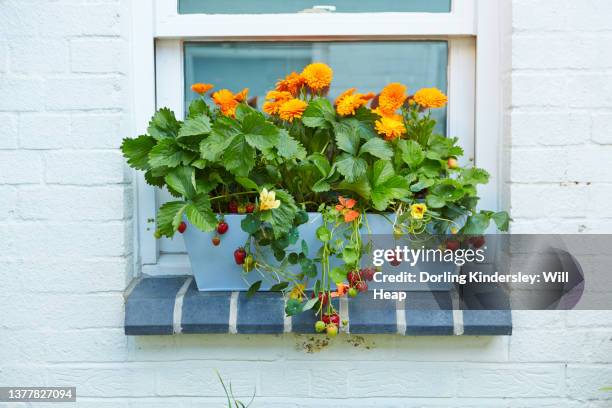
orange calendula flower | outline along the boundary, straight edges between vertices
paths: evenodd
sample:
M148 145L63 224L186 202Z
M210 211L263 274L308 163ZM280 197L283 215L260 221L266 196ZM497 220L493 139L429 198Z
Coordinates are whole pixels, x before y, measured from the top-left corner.
M240 102L243 102L246 98L248 94L248 88L246 88L237 94L234 94L230 91L226 89L219 90L212 95L213 100L215 104L219 107L221 111L225 116L234 117L235 115L236 108Z
M360 213L352 208L357 204L356 200L352 199L345 199L342 195L338 199L340 204L336 205L336 210L340 212L344 217L344 221L348 223L353 221L359 217Z
M263 106L263 110L270 115L276 115L279 113L279 109L281 105L290 100L293 99L293 95L289 92L285 91L270 91L266 96L266 101Z
M210 84L200 83L196 83L191 86L192 91L201 95L202 95L214 88L214 85Z
M389 116L384 116L375 122L375 127L378 133L384 136L385 140L389 141L400 137L406 133L406 129L401 117L400 115Z
M285 92L290 92L293 96L297 96L302 88L305 84L305 79L302 75L295 72L293 72L287 76L283 79L278 81L276 85L276 91Z
M278 113L280 118L286 121L292 122L295 118L301 118L308 105L307 103L299 99L291 99L281 104L278 109Z
M424 88L415 93L414 97L414 101L421 106L428 109L442 108L447 105L448 100L447 96L440 91L436 88Z
M308 87L314 91L319 91L329 86L331 83L333 76L333 70L327 65L323 63L312 63L305 67L301 75Z
M365 106L369 100L373 99L375 95L371 93L367 94L361 94L359 93L355 94L356 88L350 88L350 89L341 94L335 101L336 109L340 116L345 116L354 115L356 110L360 107Z
M407 87L399 83L389 83L382 91L378 100L378 108L383 116L389 116L394 114L403 104L408 97L407 92Z

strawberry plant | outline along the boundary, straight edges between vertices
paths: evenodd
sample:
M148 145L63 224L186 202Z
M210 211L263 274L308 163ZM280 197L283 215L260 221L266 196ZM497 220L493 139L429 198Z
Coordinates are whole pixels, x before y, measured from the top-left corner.
M362 227L368 228L368 213L394 213L388 229L394 236L459 233L474 236L482 235L493 222L500 231L507 231L510 220L506 212L495 212L478 209L478 186L489 182L489 174L483 169L460 165L464 153L457 139L438 134L430 111L446 106L447 97L436 88L422 89L410 95L404 85L392 82L377 94L362 94L351 88L332 101L325 96L333 77L332 68L317 62L280 80L268 94L261 110L248 101L248 89L235 93L226 89L208 95L213 85L195 84L191 89L200 95L189 107L183 122L168 108L159 109L151 119L147 134L123 140L122 151L130 166L144 172L146 183L167 190L176 199L162 205L157 213L155 237L170 237L186 228L185 221L201 231L214 232L213 245L220 245L220 235L234 233L223 220L223 213L245 214L240 227L246 235L244 246L234 252L238 273L257 272L262 278L275 281L272 290L281 291L288 297L286 312L290 315L313 309L321 318L317 329L334 335L342 322L325 322L325 317L336 314L330 299L366 291L375 269L361 265L369 248L362 238ZM323 222L316 234L322 248L313 257L297 229L309 220L308 212L320 212ZM304 289L308 280L315 280L313 296L309 296ZM258 279L248 292L254 293L262 284ZM342 267L331 267L334 260L341 260ZM446 245L457 247L451 239Z

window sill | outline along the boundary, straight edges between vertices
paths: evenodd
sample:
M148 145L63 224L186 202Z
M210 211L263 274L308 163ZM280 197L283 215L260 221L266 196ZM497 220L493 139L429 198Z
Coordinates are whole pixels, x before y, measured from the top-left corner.
M197 333L278 334L290 332L308 334L314 333L315 315L307 313L285 319L283 298L279 293L260 292L248 300L244 292L199 292L191 276L143 277L134 279L125 293L126 305L125 314L125 334L130 336L145 335L169 335L183 333ZM348 323L341 331L354 334L396 334L410 336L431 336L476 335L495 336L512 334L511 310L445 310L452 302L450 292L409 292L403 310L397 310L395 301L376 301L376 307L372 307L371 297L363 295L353 299L343 299L343 303L335 306L340 310L341 319Z

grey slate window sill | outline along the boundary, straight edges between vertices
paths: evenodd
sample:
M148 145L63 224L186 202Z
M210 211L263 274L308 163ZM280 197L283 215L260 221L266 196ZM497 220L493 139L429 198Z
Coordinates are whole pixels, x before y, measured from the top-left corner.
M244 292L199 292L191 276L173 276L169 277L143 277L135 279L126 291L125 326L125 335L169 335L181 333L228 333L247 334L314 333L315 316L309 312L290 318L284 316L284 301L280 293L260 292L248 300ZM403 310L397 310L395 300L381 305L381 301L376 301L376 307L372 307L372 297L362 295L352 299L345 299L335 305L340 312L341 318L349 323L342 331L354 334L395 334L413 336L484 335L488 336L511 335L512 331L511 311L506 307L499 307L505 310L450 310L451 296L449 292L409 292ZM478 298L477 294L470 298Z

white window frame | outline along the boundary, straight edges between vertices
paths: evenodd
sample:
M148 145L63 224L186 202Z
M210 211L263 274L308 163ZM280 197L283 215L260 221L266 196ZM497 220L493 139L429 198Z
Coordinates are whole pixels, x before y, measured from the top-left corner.
M500 3L496 0L453 0L451 13L320 13L237 15L178 14L177 0L141 0L130 2L131 15L133 134L145 134L148 122L157 107L166 106L174 110L179 118L184 114L183 56L183 41L265 41L332 40L439 39L448 40L449 46L448 92L449 96L448 117L448 134L460 138L468 159L491 173L491 183L479 189L482 207L494 210L500 210L501 189L500 180L502 104L502 85L500 71ZM135 237L135 264L145 274L190 274L190 267L186 256L165 254L160 256L159 244L153 235L155 213L157 209L155 188L146 185L142 173L137 174L135 215L137 230Z

